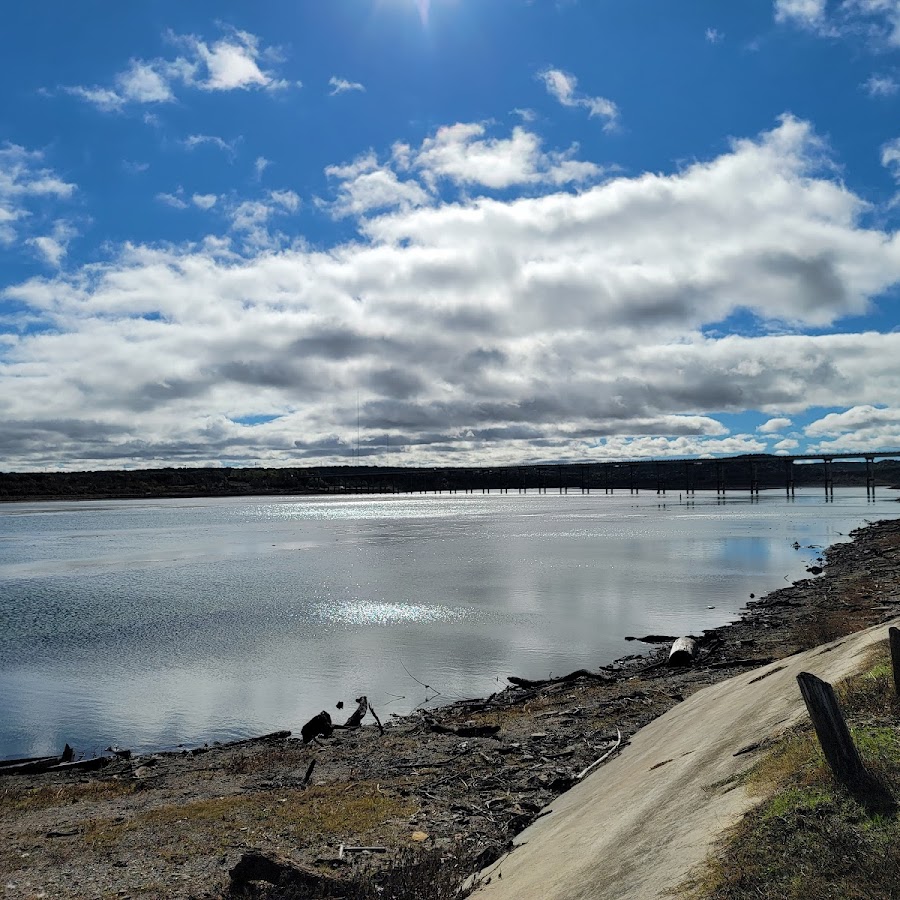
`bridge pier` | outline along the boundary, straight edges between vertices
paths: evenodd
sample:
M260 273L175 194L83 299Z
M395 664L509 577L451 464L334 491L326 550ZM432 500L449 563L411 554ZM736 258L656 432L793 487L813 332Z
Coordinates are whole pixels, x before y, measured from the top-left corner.
M833 487L832 457L824 457L825 487L826 499L833 499L834 488Z
M694 488L695 479L694 464L689 461L685 461L685 492L687 497L695 494L695 486Z
M789 459L785 461L786 492L786 495L791 498L795 496L794 467L794 461Z
M717 496L725 496L724 466L722 462L717 460L716 463L716 486Z
M635 471L636 467L634 463L629 463L629 485L631 494L635 494L639 493L639 489L636 487L635 476Z
M657 495L665 495L666 491L665 479L662 477L661 466L659 462L655 462L656 481L657 485Z
M865 458L866 466L866 480L867 498L874 499L875 495L874 457L868 456Z
M751 460L750 469L751 469L750 476L750 492L751 496L759 494L758 471L758 467L755 460Z

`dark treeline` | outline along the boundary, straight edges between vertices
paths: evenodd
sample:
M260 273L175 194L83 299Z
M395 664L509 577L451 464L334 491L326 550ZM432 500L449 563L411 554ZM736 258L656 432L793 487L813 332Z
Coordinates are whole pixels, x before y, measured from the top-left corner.
M345 493L529 491L612 491L631 490L669 492L736 490L786 488L789 470L785 458L761 455L712 460L647 460L618 463L574 463L496 467L453 468L449 467L409 468L361 466L292 468L173 468L115 471L0 473L0 501L70 499L279 495ZM867 485L866 463L834 461L830 470L834 486ZM826 483L825 466L820 462L791 465L795 487L822 486ZM900 461L886 460L874 464L875 483L882 485L900 485Z

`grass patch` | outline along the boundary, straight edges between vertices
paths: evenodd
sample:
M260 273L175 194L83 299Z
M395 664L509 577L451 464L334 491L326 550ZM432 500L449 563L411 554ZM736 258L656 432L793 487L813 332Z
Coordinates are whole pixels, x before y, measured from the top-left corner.
M878 803L868 794L852 793L835 782L809 723L793 729L741 779L751 792L765 799L728 833L714 861L708 862L679 892L681 896L706 900L732 900L749 897L777 900L842 900L892 898L900 896L900 820L896 804L900 796L900 708L894 691L886 644L878 647L865 672L838 685L838 697L865 766L877 785Z
M24 789L16 787L7 787L0 792L0 810L22 812L46 809L79 802L98 802L132 794L135 789L134 784L126 781L110 780L99 780L82 783L46 785L36 788Z
M110 849L132 834L166 833L170 843L172 834L184 834L186 842L205 841L213 834L217 844L224 845L260 831L288 836L297 841L321 836L364 837L391 819L406 819L417 810L416 804L379 791L377 784L363 782L354 784L340 783L312 787L306 790L272 791L232 795L148 809L125 821L93 820L85 834L85 842L97 849Z

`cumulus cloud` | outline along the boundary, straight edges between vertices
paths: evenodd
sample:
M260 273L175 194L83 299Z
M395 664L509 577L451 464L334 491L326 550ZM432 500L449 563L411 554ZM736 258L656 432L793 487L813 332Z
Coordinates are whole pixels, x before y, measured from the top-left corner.
M204 210L208 210L215 206L218 200L218 196L215 194L202 194L194 193L192 196L192 201L194 205Z
M831 413L809 424L805 430L807 436L813 438L827 438L813 445L817 452L847 452L887 450L896 449L900 444L900 407L878 407L864 403L839 413Z
M332 97L342 93L353 92L365 92L366 88L363 84L332 76L329 80L329 86L333 89L329 92Z
M708 43L716 44L721 43L724 39L724 34L717 29L713 28L707 28L705 32L705 37Z
M619 111L616 103L601 96L590 96L582 94L577 90L578 80L573 74L549 66L537 75L549 93L564 107L586 109L591 117L597 116L605 120L604 130L611 131L618 127Z
M775 0L774 9L776 21L781 22L793 22L808 27L814 27L820 25L825 19L826 8L827 4L826 0Z
M791 419L783 417L776 417L768 420L757 428L757 431L764 434L773 434L782 431L793 424Z
M64 220L57 220L54 224L50 233L37 236L29 239L29 243L35 248L47 264L55 268L59 268L68 252L68 247L71 240L78 236L77 230L68 222Z
M259 37L245 31L230 28L221 39L210 42L194 35L167 34L168 41L183 50L184 54L171 59L159 57L151 60L132 59L126 69L115 75L111 86L64 86L64 91L85 101L106 112L120 111L130 104L142 105L173 102L176 98L176 88L183 86L210 92L255 89L280 90L290 86L290 82L262 67L262 61L280 59L280 54L262 46Z
M770 132L734 141L728 152L675 171L613 178L572 192L545 182L528 196L436 196L415 181L427 203L389 203L364 218L354 239L327 248L277 238L301 207L296 194L275 191L227 207L229 233L189 245L125 246L105 262L27 281L4 292L47 327L18 337L0 351L0 445L9 468L115 466L123 462L201 464L224 458L263 464L346 461L354 455L358 402L362 457L371 460L388 441L399 459L422 465L762 452L772 444L766 432L730 435L717 414L757 410L776 419L794 418L809 407L860 408L900 393L900 334L795 333L810 325L818 332L865 311L870 300L900 281L900 239L869 224L867 205L836 177L825 147L807 123L785 116ZM372 153L333 173L346 187L366 175L415 171L421 148L398 147L387 168ZM763 327L759 337L710 337L708 325L754 315ZM814 433L812 440L860 440L858 432ZM253 414L276 417L251 429L234 422Z
M53 169L44 166L44 152L31 150L8 142L0 146L0 244L12 244L20 237L23 231L28 232L39 217L40 206L71 199L76 190L76 184L64 181ZM51 246L44 240L46 247Z
M869 95L873 97L889 97L895 95L900 88L900 84L891 76L883 76L873 75L864 83L864 88Z
M861 39L866 46L877 51L900 46L900 4L895 0L843 0L829 5L826 0L775 0L774 5L775 18L777 22L797 25L822 36L832 38L840 37Z
M339 182L337 199L330 206L336 216L361 215L393 208L408 209L433 204L445 184L458 189L500 190L531 185L582 185L599 179L605 170L593 163L576 159L577 144L564 151L543 151L540 137L520 126L515 127L509 137L488 137L485 123L458 123L441 127L417 147L402 143L394 144L390 160L381 162L372 150L348 164L327 167L326 174Z

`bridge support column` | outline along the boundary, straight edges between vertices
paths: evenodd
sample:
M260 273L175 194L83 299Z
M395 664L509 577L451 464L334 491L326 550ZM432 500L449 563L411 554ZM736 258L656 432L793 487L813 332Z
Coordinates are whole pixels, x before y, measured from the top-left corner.
M825 490L827 499L833 499L833 483L832 462L831 458L827 457L823 459L825 476Z
M875 495L874 457L866 457L866 478L867 498L871 498L874 499Z
M655 465L657 488L657 495L665 495L666 489L665 481L662 475L661 465L658 461Z
M786 460L785 463L786 493L788 497L795 497L794 465L794 460Z
M751 496L759 494L758 473L758 468L755 460L751 460L750 489Z
M635 494L639 493L639 489L636 486L635 475L635 471L636 467L634 463L629 463L629 485L631 494Z
M717 496L725 496L724 466L722 462L717 460L716 463L716 484Z

